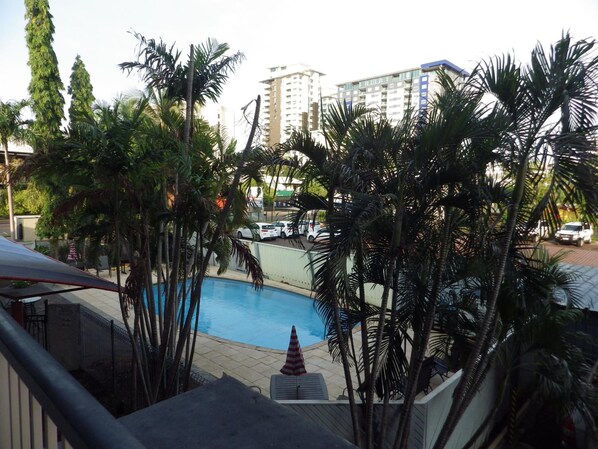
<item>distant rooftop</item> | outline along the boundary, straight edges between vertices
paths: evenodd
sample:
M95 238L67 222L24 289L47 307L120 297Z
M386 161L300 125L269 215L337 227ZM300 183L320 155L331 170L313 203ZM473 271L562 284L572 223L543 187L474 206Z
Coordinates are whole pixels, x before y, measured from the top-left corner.
M21 155L29 155L33 154L33 149L31 146L24 144L16 144L12 142L8 142L8 150L10 154Z
M422 64L418 67L413 67L388 73L355 79L335 84L338 86L343 86L347 84L353 84L365 81L379 78L396 76L397 75L418 70L425 71L431 71L440 67L445 67L463 76L469 76L468 72L447 60L440 60Z
M421 69L424 70L434 69L438 67L444 66L449 68L458 73L464 76L468 76L469 73L447 60L433 61L435 62L426 63L421 65Z
M302 63L294 64L269 67L268 70L268 77L260 82L264 83L268 83L274 79L300 73L309 72L317 73L322 76L326 75L319 71L313 69L307 65Z

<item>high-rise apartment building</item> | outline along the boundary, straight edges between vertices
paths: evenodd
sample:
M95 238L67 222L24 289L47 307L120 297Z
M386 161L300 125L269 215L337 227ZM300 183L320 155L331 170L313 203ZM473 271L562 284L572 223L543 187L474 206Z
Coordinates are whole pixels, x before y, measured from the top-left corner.
M419 67L379 76L351 81L337 85L338 99L353 105L361 104L367 107L376 109L389 120L395 123L400 120L407 109L423 110L427 108L428 100L438 93L440 89L438 82L438 71L443 71L458 82L463 81L468 74L464 70L445 60L423 64Z
M320 128L320 79L324 74L301 64L292 65L273 67L269 69L269 78L261 82L265 84L265 93L261 110L262 122L262 141L265 145L272 146L286 141L293 130L313 131Z

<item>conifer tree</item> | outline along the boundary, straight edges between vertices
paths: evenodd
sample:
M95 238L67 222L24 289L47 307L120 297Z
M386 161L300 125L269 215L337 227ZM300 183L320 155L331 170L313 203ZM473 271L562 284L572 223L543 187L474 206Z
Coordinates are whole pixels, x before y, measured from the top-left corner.
M93 92L93 87L90 81L90 76L81 57L77 55L71 71L70 82L68 89L68 94L71 95L71 103L68 111L69 115L69 119L71 123L81 119L83 117L90 116L92 112L92 105L95 99Z
M33 131L39 142L46 142L60 135L61 121L64 117L64 98L61 92L64 88L60 78L57 58L52 47L54 28L48 0L25 0L26 11L25 16L27 20L26 29L26 38L29 54L29 64L31 71L31 78L29 89L35 120Z

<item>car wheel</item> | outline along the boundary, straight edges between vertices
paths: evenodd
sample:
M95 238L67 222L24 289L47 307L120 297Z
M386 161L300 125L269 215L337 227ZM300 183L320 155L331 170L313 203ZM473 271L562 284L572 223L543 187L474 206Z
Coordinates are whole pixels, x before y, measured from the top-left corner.
M282 232L281 237L284 239L288 238L287 237L286 233L284 232Z
M237 234L237 238L241 239L243 237L241 232L239 231Z
M578 247L582 247L584 243L584 239L583 238L579 238L581 239L578 239L577 244Z

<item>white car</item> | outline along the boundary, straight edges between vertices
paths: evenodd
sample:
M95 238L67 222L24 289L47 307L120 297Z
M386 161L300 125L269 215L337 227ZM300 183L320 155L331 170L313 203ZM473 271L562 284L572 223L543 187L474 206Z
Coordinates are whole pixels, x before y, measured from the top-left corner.
M254 239L259 241L272 239L276 239L278 235L276 230L273 225L269 223L258 222L250 224L248 227L239 228L237 231L237 237L240 238Z
M310 232L316 233L320 230L321 226L322 225L318 222L314 222L310 220L311 221L301 221L299 224L299 233L300 233L307 237Z
M328 228L320 228L316 231L309 231L307 236L307 240L310 242L315 243L327 243L330 237L330 233ZM339 235L335 232L335 236Z
M593 233L593 229L588 223L576 222L568 222L555 234L555 240L560 243L573 243L580 247L585 243L591 243Z
M549 226L547 222L543 220L539 220L534 228L529 231L529 238L535 242L539 242L541 240L547 239L549 236Z
M272 223L272 224L277 232L277 236L285 239L288 237L297 236L300 234L295 226L294 226L292 221L278 221Z

